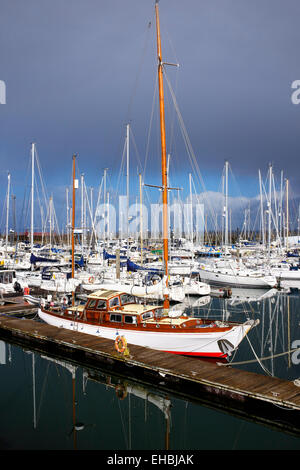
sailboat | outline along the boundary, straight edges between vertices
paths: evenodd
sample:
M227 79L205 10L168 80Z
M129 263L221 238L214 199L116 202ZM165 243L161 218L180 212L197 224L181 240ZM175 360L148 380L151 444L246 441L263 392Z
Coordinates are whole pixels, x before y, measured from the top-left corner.
M86 290L113 290L122 291L145 299L161 301L164 299L164 293L166 292L165 279L166 278L157 276L158 279L150 278L147 282L147 276L136 273L123 279L105 279L97 285L93 284L82 284L82 287ZM175 284L168 287L168 294L170 299L174 302L182 302L185 297L185 290L181 283L178 285Z
M245 336L257 323L253 320L249 320L243 323L231 322L221 322L211 319L189 317L180 311L172 313L168 293L168 283L169 277L168 262L168 184L166 158L166 145L163 82L163 69L158 2L156 1L155 6L157 45L160 116L162 176L163 216L163 246L164 278L165 288L164 293L163 306L145 305L137 302L135 297L121 291L102 289L89 295L85 305L75 305L73 300L72 307L44 305L38 311L39 317L47 323L56 326L114 340L119 352L124 352L127 343L146 347L171 353L190 356L226 357L236 349Z
M127 344L132 344L181 355L211 357L226 357L236 349L244 337L257 322L249 320L241 324L234 322L222 322L211 319L191 318L176 312L172 313L170 308L166 316L163 306L145 305L137 302L135 297L127 293L108 290L100 290L89 295L85 305L77 305L67 308L48 304L39 309L38 313L40 318L47 323L58 327L80 332L121 342L119 353L123 350Z
M276 287L277 283L276 277L272 274L268 275L262 270L252 270L247 268L241 263L219 261L214 260L214 262L206 263L199 263L199 277L204 282L214 286L221 286L260 289L270 289Z

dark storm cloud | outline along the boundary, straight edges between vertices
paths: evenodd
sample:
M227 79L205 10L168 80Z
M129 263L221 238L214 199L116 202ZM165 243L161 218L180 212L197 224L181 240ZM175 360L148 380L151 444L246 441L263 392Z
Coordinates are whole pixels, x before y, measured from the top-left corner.
M145 156L156 73L154 7L153 0L26 0L2 0L0 22L0 54L1 60L0 79L5 81L7 89L7 105L0 105L0 148L2 176L9 170L15 185L22 185L27 167L31 141L36 142L46 182L51 186L69 184L72 154L77 152L79 169L90 178L90 185L98 184L104 167L109 167L111 172L118 173L125 136L125 124L130 120L142 162ZM273 162L275 170L284 170L285 176L291 179L295 193L299 184L298 161L300 150L300 107L291 103L291 83L300 77L298 45L300 37L298 22L300 8L298 0L200 0L161 0L159 4L163 39L163 54L166 61L181 63L179 70L167 69L168 76L176 86L178 101L201 171L216 171L218 181L226 158L236 174L257 176L258 169L267 171L269 162ZM191 169L186 158L181 155L182 144L172 144L174 169L185 177ZM156 142L147 161L147 171L160 168Z

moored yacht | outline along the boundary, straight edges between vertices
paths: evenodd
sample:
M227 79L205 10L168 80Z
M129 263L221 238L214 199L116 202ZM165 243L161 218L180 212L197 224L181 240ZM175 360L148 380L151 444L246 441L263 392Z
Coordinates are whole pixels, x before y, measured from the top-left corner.
M134 296L120 291L102 290L89 294L86 305L76 305L69 307L62 305L43 305L38 312L40 318L47 323L59 327L117 341L121 339L128 344L132 344L181 355L211 357L228 357L238 346L245 336L256 323L253 319L241 323L189 317L177 311L172 314L171 310L166 313L163 307L137 303Z
M277 278L273 275L269 275L261 270L253 270L245 268L242 264L235 264L231 263L221 264L207 264L201 263L199 266L199 274L201 281L206 282L211 285L216 286L238 287L249 288L263 288L268 289L276 287L277 283Z

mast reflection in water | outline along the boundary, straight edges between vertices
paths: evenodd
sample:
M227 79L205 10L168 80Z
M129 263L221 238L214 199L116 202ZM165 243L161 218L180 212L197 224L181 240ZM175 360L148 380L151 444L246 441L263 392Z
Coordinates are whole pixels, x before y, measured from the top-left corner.
M267 426L262 424L252 416L247 419L239 417L233 410L219 410L212 403L201 403L201 397L190 398L180 397L164 389L163 377L159 387L135 381L134 377L115 376L113 370L93 370L60 358L51 357L0 341L1 410L0 431L0 449L67 450L152 450L271 449L300 449L300 435L271 425ZM270 375L289 380L299 379L300 351L300 301L299 290L288 293L276 291L255 299L233 292L233 297L229 299L211 298L199 305L187 306L191 315L211 316L238 321L250 318L259 319L260 323L249 338L242 343L236 353L230 357L231 366L264 375ZM274 418L276 422L276 409L274 405Z

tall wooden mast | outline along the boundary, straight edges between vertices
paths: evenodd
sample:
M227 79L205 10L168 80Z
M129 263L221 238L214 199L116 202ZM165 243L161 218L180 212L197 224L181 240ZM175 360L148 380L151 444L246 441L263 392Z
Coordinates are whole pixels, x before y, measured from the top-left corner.
M167 170L166 147L165 120L164 100L163 77L163 67L161 47L160 25L159 18L158 0L156 0L155 7L156 20L157 42L158 70L159 97L160 113L161 144L161 155L162 177L163 205L163 248L164 270L166 278L166 289L168 286L168 179ZM165 294L164 299L164 307L165 309L169 308L169 298L168 294Z
M288 198L289 198L288 194L289 186L289 181L287 178L286 183L286 251L288 251L288 246L289 228L289 209L288 202L289 204Z
M35 143L31 143L31 160L32 164L31 169L31 215L31 253L33 253L34 230L34 170L35 150ZM33 269L33 264L32 267Z
M74 242L75 219L75 188L76 190L75 181L75 160L76 156L74 154L73 157L73 183L72 204L72 279L74 279L75 275L75 266L74 253L75 249ZM75 298L75 294L73 291L72 296L72 304L74 305Z

